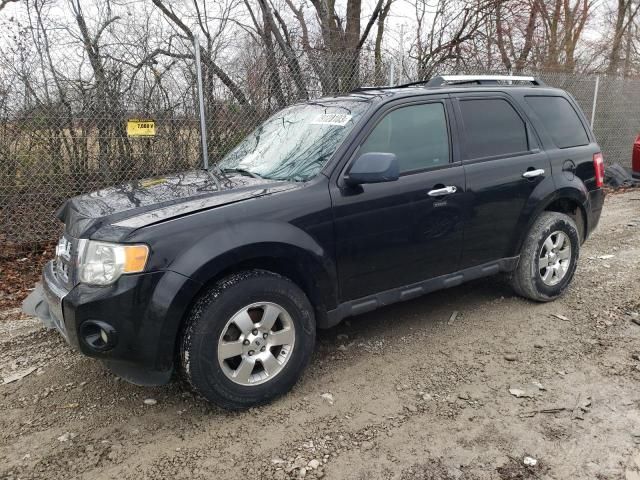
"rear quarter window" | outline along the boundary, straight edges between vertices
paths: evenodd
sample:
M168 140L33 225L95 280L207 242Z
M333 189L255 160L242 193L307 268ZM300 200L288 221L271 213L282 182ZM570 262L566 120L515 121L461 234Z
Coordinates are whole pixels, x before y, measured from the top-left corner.
M576 111L566 98L558 96L526 96L525 98L527 103L542 122L546 130L558 148L567 148L588 145L590 142L586 131Z

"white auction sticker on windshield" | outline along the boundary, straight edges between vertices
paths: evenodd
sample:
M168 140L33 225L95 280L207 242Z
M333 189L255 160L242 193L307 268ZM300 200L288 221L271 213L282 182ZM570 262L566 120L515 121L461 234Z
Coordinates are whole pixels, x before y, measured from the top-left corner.
M316 117L311 123L313 125L329 125L344 126L351 120L352 116L347 114L333 113L335 114L321 114Z

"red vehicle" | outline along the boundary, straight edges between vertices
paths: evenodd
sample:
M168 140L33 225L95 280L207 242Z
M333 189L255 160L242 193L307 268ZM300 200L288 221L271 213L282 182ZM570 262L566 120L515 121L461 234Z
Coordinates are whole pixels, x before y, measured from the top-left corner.
M635 179L640 179L640 133L635 141L633 148L632 161L632 174Z

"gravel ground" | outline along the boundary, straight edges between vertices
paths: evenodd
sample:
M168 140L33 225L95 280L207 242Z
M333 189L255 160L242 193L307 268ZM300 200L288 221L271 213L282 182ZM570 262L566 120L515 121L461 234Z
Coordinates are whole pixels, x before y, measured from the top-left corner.
M70 350L56 333L39 328L38 322L13 310L0 312L0 374L6 382L12 375L32 372L20 380L0 385L0 478L234 479L241 478L279 479L294 478L364 479L640 479L640 325L633 322L640 311L640 190L608 197L600 227L584 247L575 281L566 296L552 304L536 304L517 298L500 278L486 279L350 319L332 330L320 332L312 365L291 393L271 405L241 413L223 412L175 386L142 389L119 380L97 363Z

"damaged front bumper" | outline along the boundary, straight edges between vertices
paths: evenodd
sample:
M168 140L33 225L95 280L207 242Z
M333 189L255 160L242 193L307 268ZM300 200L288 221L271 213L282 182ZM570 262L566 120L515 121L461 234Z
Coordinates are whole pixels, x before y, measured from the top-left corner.
M39 317L45 326L59 331L71 347L85 355L100 360L116 374L133 383L141 385L158 385L168 382L173 372L176 340L184 314L202 285L181 274L169 271L157 271L138 274L124 275L113 284L106 286L95 286L80 283L69 289L59 280L54 271L54 265L51 261L44 268L42 280L23 303L23 310L26 314ZM104 330L105 338L102 342L96 339L100 334Z
M64 298L68 295L69 291L57 283L53 269L53 262L48 262L45 266L43 273L42 282L37 284L35 288L22 304L22 311L28 315L38 317L42 322L46 328L58 330L68 343L69 340L65 324L62 303Z

